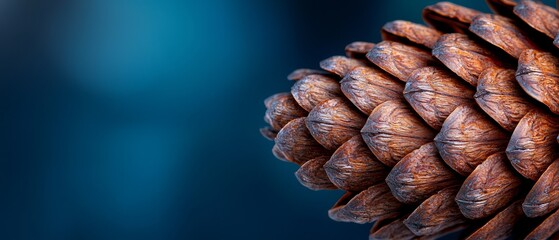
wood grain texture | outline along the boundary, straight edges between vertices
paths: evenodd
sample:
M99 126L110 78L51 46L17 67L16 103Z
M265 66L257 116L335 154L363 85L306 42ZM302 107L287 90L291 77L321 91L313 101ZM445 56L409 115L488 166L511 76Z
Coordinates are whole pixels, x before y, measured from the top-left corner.
M366 59L366 54L374 47L374 43L360 41L356 41L346 45L345 50L346 56L350 58L362 59Z
M328 212L330 218L336 221L360 223L366 223L375 221L380 219L391 218L395 218L400 214L403 204L396 200L392 195L388 187L385 183L381 183L372 186L356 194L349 192L345 194L340 199Z
M481 13L479 11L461 6L448 2L440 2L433 5L428 6L423 9L423 18L427 24L445 33L451 32L462 33L468 33L468 27L471 23L474 17Z
M373 63L385 71L396 77L402 81L406 81L413 71L418 68L440 64L431 56L430 52L424 49L413 46L403 44L398 42L388 41L382 41L376 45L367 55L367 58Z
M503 50L512 56L518 58L522 52L527 49L540 49L540 46L537 44L530 38L528 33L518 26L518 23L511 19L496 15L486 14L480 14L474 18L472 23L469 28L471 32L475 33L478 36L486 41Z
M473 86L477 86L478 78L485 69L492 67L506 67L508 64L499 56L485 45L476 41L475 41L466 35L457 33L443 35L437 42L432 52L433 56L439 60L452 71Z
M410 239L419 240L433 240L440 239L445 236L449 234L463 230L468 226L466 225L459 225L445 229L432 235L417 236L411 232L403 222L409 215L409 214L398 219L390 221L382 221L379 227L375 222L375 225L370 231L369 240L383 240L387 239L402 240Z
M343 56L334 56L324 60L319 63L320 67L324 70L340 77L343 77L352 70L357 67L366 66L366 62L356 59L350 58Z
M374 108L386 101L403 98L402 93L405 84L396 78L380 69L375 67L358 67L353 70L340 81L341 89L343 93L359 110L367 115L370 115Z
M301 79L305 77L305 76L318 74L319 75L323 75L327 76L334 77L332 74L323 70L311 69L303 68L299 68L301 69L297 69L290 73L287 77L288 80L296 81Z
M488 239L501 240L510 239L513 235L513 230L522 226L516 226L520 221L525 218L522 209L522 200L517 200L493 217L487 222L466 238L466 240L484 240Z
M554 113L559 114L559 59L550 53L530 49L524 51L520 56L518 63L518 68L516 74L517 80L526 93L535 99L544 104Z
M300 106L307 111L311 111L315 106L322 102L338 97L343 96L338 81L330 77L322 75L313 74L304 77L298 81L294 83L291 89L291 93L293 97Z
M521 0L518 5L514 9L514 13L527 24L532 28L542 33L551 38L554 38L559 32L559 11L551 7L536 1Z
M299 106L299 105L292 96L288 93L279 93L273 95L269 97L265 100L265 105L267 109L265 113L264 120L270 125L272 130L278 131L286 125L290 121L297 118L306 116L309 113Z
M274 153L285 160L301 165L307 161L320 156L329 156L330 152L320 145L311 135L305 124L305 117L298 118L291 121L282 128L275 139L275 143L276 145Z
M558 239L559 237L559 210L556 210L554 213L549 216L537 227L524 238L527 240L533 240L554 239Z
M523 208L526 215L530 217L536 217L543 216L551 212L559 207L559 158L552 163L540 177L529 192L523 204Z
M387 166L393 167L399 160L412 151L418 148L422 145L431 141L435 135L435 131L429 127L402 101L388 101L381 104L374 109L361 131L362 136L369 148L378 159Z
M522 89L516 80L515 75L515 70L500 68L489 68L480 75L478 82L477 91L474 97L478 105L487 114L500 125L508 131L512 132L522 117L530 110L536 108L536 105L530 101L529 97Z
M477 108L471 105L465 105L457 108L453 111L445 121L441 130L435 138L434 141L443 159L450 167L463 176L468 176L474 169L478 165L491 155L505 150L509 138L509 134L492 121Z
M381 33L383 40L399 42L406 44L410 43L414 44L428 48L432 48L437 40L442 34L441 32L435 29L422 25L414 23L407 21L399 20L386 23L382 28Z
M441 67L426 67L415 70L408 79L403 92L404 97L412 107L422 118L429 125L436 130L440 130L444 121L448 116L456 107L469 103L473 100L474 90L466 83L456 75Z
M466 218L461 213L455 202L449 200L454 198L458 189L455 187L451 187L444 189L433 195L423 202L412 212L408 218L404 220L404 223L414 234L419 236L432 235L445 230L446 229L464 225L468 223Z
M519 177L511 166L504 152L500 152L489 156L484 162L477 166L473 172L469 175L463 183L455 199L463 215L468 218L473 219L479 219L491 216L504 208L519 194L522 181L521 177Z
M547 168L559 155L557 151L559 147L554 136L559 134L559 117L553 115L543 110L535 109L528 113L522 118L512 135L506 150L507 155L516 171L525 177L534 181L536 181Z
M444 162L439 155L434 143L428 143L424 145L408 154L398 162L390 172L386 181L391 190L393 195L400 201L407 204L411 204L418 203L426 199L435 193L447 187L460 184L460 179Z
M314 139L327 149L331 150L335 150L352 137L359 134L360 130L365 123L366 117L359 112L353 105L346 100L340 98L336 98L320 103L311 111L306 119L306 125Z
M295 175L299 182L304 186L312 190L323 190L338 189L329 179L324 169L323 165L329 160L329 156L322 156L310 160L305 163L296 171Z
M359 192L379 182L383 182L389 171L389 169L377 159L370 151L360 135L356 135L338 148L324 166L328 177L335 185L341 189L352 192Z
M403 222L404 218L399 218L383 226L376 230L371 232L369 236L369 240L380 240L391 239L406 240L419 239L419 237L415 235L407 228Z

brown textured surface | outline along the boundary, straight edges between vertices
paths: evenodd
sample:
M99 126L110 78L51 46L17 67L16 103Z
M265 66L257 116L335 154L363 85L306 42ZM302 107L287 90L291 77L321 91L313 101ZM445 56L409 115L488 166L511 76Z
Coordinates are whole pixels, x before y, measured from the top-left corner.
M477 103L491 118L508 131L513 131L520 120L527 112L537 107L529 100L528 95L522 90L515 77L515 71L511 69L495 68L489 68L481 74L478 82L477 91L474 97Z
M400 201L409 204L417 203L426 199L433 194L442 189L450 186L460 184L460 180L452 170L448 168L440 157L434 143L428 143L413 151L407 155L395 165L386 179L386 181L391 190L393 195Z
M559 146L554 136L559 134L559 117L553 115L542 110L536 109L531 111L523 117L514 131L506 149L507 155L516 171L525 177L532 180L536 181L539 177L554 160L558 157L557 150Z
M381 219L396 217L400 214L400 210L403 205L392 196L388 187L384 182L370 187L360 193L356 194L348 192L343 196L340 199L328 212L330 218L336 221L362 223L372 222Z
M307 111L311 111L317 104L336 97L340 97L342 95L338 81L330 77L322 75L317 75L315 74L306 76L298 81L294 83L291 89L291 93L293 97L300 106Z
M311 113L302 126L290 126L296 119L288 123L280 133L272 126L261 129L263 135L277 142L272 151L277 157L303 165L295 175L303 185L315 190L339 188L347 192L329 212L331 218L339 221L363 223L377 221L371 230L370 239L413 239L436 238L455 230L468 228L461 237L471 232L470 239L494 239L517 238L524 236L538 224L543 224L533 232L537 239L559 239L559 215L548 215L559 207L559 162L559 144L559 58L555 57L559 51L551 46L549 38L558 35L554 43L559 47L559 15L557 11L534 1L486 0L492 9L508 18L486 14L445 2L426 7L424 17L433 28L405 21L388 22L381 31L384 42L377 44L366 42L354 42L346 46L346 57L336 56L322 61L320 67L328 71L299 70L289 76L295 83L293 95L298 104ZM314 77L329 80L308 83L306 79ZM532 182L524 177L537 181L524 200ZM277 116L279 126L288 121ZM459 31L453 34L441 34L449 31ZM339 101L340 107L328 101ZM318 155L311 159L310 153Z
M366 118L346 100L336 98L318 104L309 114L306 120L306 124L311 134L321 145L330 150L334 150L352 137L359 134L361 127L365 124Z
M395 219L392 218L386 218L382 219L375 221L369 231L370 234L376 231L387 224L388 224Z
M559 32L559 11L549 6L533 1L521 0L519 4L514 8L514 12L517 16L534 29L538 30L546 35L551 38L554 38Z
M432 235L449 228L455 227L459 225L463 225L467 223L466 218L461 214L459 209L455 202L450 200L455 197L457 191L457 187L451 187L442 190L430 197L419 205L403 223L417 236Z
M354 58L366 58L366 54L374 47L374 43L358 41L348 44L345 48L345 52L347 57Z
M418 239L419 237L415 235L404 225L403 220L405 220L401 218L393 221L381 227L375 231L371 232L369 236L369 240L375 240L392 239L405 240Z
M549 213L559 207L559 158L553 162L541 176L532 188L528 194L523 204L523 209L527 216L532 217L536 217L543 216Z
M272 152L275 157L283 161L288 161L287 158L284 153L280 150L278 145L276 144L275 144L272 149Z
M513 233L514 228L517 227L516 224L525 217L522 211L522 202L523 201L519 200L514 202L506 208L497 214L481 227L474 232L465 239L470 240L487 240L485 239L503 240L511 238Z
M463 183L455 199L463 215L468 218L473 219L478 219L488 217L496 213L506 206L516 197L520 190L520 186L522 183L521 177L517 176L510 164L504 152L500 152L489 156L484 162L477 166L473 172L469 175Z
M320 67L328 72L338 75L339 77L343 77L344 76L350 71L357 67L366 65L364 61L359 60L342 56L334 56L329 58L328 58L320 62Z
M431 142L435 134L434 130L430 128L402 101L388 101L375 108L367 120L366 124L361 131L363 138L377 159L386 165L392 167L403 157L415 149L426 143Z
M413 108L423 119L428 124L433 128L437 130L441 128L444 121L453 110L459 106L473 101L474 90L456 75L441 67L425 67L415 70L408 79L403 94L405 98Z
M304 186L312 190L320 190L337 189L335 185L331 182L327 176L323 166L330 158L327 156L322 156L310 160L305 163L296 171L295 175L299 182Z
M360 111L368 115L372 112L375 107L384 102L389 100L402 98L402 92L404 88L404 83L382 70L375 67L358 67L345 76L340 82L342 92Z
M317 142L314 139L305 125L305 119L303 116L302 118L298 118L291 121L282 128L275 139L275 141L277 148L276 153L286 160L301 165L311 159L321 156L328 156L330 152L325 149Z
M463 33L468 32L468 27L474 17L480 13L479 11L471 9L451 3L447 2L440 2L433 5L425 7L423 10L423 18L426 23L443 32L454 32Z
M337 149L331 157L329 161L323 166L330 180L341 189L353 192L358 192L384 180L388 173L389 169L375 158L370 151L360 135L359 135L352 138Z
M277 134L277 131L274 130L270 127L264 127L260 129L261 136L262 135L267 139L272 141L276 138Z
M434 140L441 156L450 167L462 175L466 176L470 174L474 169L478 165L491 155L498 152L505 150L509 137L505 131L487 117L476 107L469 105L457 107L445 121L441 130Z
M452 33L454 34L445 34L438 40L433 49L432 54L451 70L463 79L473 86L477 85L479 75L486 69L492 67L502 67L507 65L492 51L484 45L473 40L465 34Z
M272 96L268 97L265 101L266 110L264 120L270 125L273 130L278 131L290 121L297 118L307 116L307 111L300 107L292 96L288 93L279 93Z
M518 58L522 51L526 49L539 49L540 47L527 36L529 35L518 26L518 23L512 20L501 16L486 14L482 14L475 17L469 29L479 37L503 50L512 56Z
M371 229L369 235L369 240L380 240L385 239L404 240L408 239L409 240L413 239L418 240L435 240L439 238L448 234L463 230L465 227L465 225L448 228L444 230L433 235L419 236L414 235L405 225L403 222L409 214L405 215L405 216L395 220L393 219L381 221L377 221Z
M291 80L296 81L301 79L305 77L306 76L316 74L321 75L325 75L327 76L332 74L322 70L310 69L300 68L302 69L298 69L290 73L287 77L288 80Z
M431 55L431 53L427 50L393 41L382 41L376 45L367 55L367 58L376 65L396 77L402 81L406 81L407 79L415 69L426 66L437 65L438 63Z
M427 47L428 48L432 48L437 40L442 34L441 32L435 29L427 27L423 25L418 24L407 21L397 20L398 21L387 22L383 27L381 32L383 40L395 41L405 43L411 43Z
M558 210L548 217L525 238L527 240L533 240L554 239L558 239L559 237L559 210Z
M508 17L514 17L513 10L513 9L516 5L516 2L512 0L486 0L486 2L492 11L498 14Z
M559 115L559 59L550 53L533 50L526 50L520 55L516 77L521 86L530 96L548 106L551 111Z

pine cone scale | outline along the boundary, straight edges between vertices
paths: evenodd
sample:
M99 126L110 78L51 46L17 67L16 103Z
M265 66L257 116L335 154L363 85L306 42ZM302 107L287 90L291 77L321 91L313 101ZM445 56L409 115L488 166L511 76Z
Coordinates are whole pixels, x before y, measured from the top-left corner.
M363 223L376 222L369 235L370 239L403 239L434 238L469 227L468 239L504 239L513 236L540 239L557 236L559 229L559 109L559 57L551 42L559 46L559 11L533 1L486 0L496 14L488 14L446 2L426 7L423 11L424 20L430 27L404 21L388 22L381 30L382 42L376 44L368 42L353 42L345 47L345 56L335 56L319 62L322 70L298 69L287 77L295 82L290 93L277 94L267 99L265 120L270 126L260 129L264 136L275 141L273 152L275 156L302 166L295 174L301 184L313 190L341 189L346 192L327 214L336 221ZM524 231L514 230L522 224Z

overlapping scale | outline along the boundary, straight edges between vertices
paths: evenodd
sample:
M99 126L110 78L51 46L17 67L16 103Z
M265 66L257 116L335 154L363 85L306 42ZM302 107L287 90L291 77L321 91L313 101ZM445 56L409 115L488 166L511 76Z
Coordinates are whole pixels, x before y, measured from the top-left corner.
M550 48L552 37L559 46L559 11L534 1L486 0L489 5L498 15L487 14L446 2L426 7L422 13L429 27L405 21L388 22L381 30L383 41L379 43L355 42L345 47L346 56L334 56L319 63L322 70L298 69L287 77L295 82L291 94L278 94L266 100L268 127L261 129L262 134L276 142L272 152L279 158L302 165L296 176L302 184L313 190L338 188L348 192L329 210L329 216L336 221L364 223L377 221L370 234L370 239L407 239L432 238L470 226L468 239L505 239L517 234L528 239L543 239L557 236L559 229L559 158L559 61L555 49ZM514 230L527 219L541 216L543 220L528 221L521 231Z

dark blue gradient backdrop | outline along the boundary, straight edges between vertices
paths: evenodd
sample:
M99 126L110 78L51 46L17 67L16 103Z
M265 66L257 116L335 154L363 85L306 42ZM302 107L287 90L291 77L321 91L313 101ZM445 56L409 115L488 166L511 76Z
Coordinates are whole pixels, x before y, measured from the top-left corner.
M344 45L355 40L380 41L379 28L387 21L397 19L420 21L421 6L436 2L430 1L312 1L200 0L190 1L168 0L66 0L36 1L2 0L0 4L0 108L1 145L0 150L0 239L362 239L366 239L370 226L332 222L327 215L327 209L341 196L341 192L313 192L302 187L293 176L296 166L275 160L270 150L273 144L260 136L258 129L263 126L264 98L276 92L289 90L291 83L284 78L292 70L299 67L317 67L317 62L332 55L343 54ZM462 0L457 2L487 11L483 2Z

